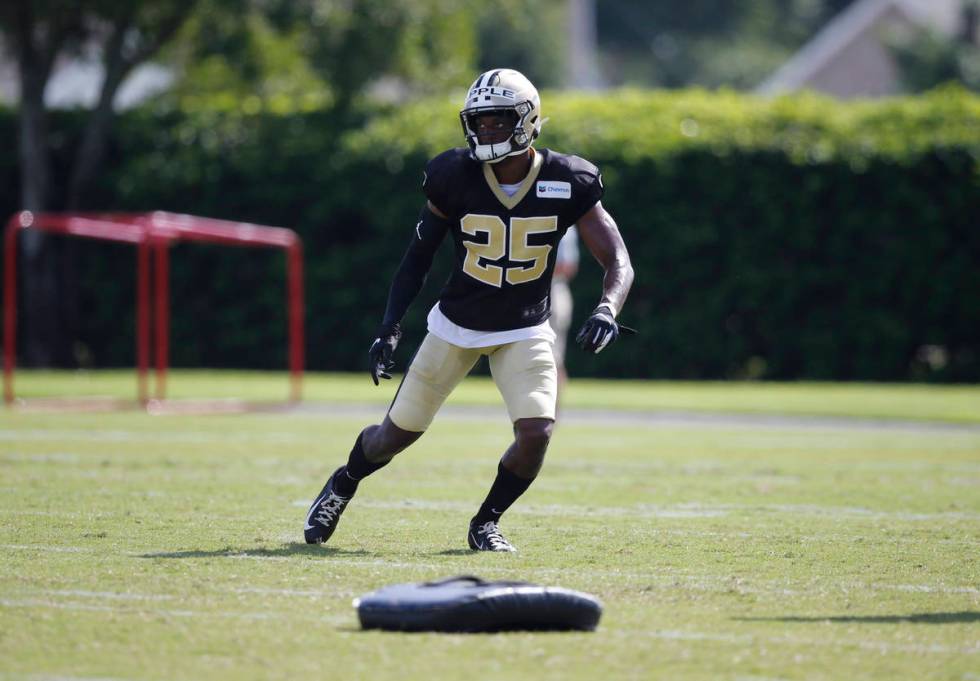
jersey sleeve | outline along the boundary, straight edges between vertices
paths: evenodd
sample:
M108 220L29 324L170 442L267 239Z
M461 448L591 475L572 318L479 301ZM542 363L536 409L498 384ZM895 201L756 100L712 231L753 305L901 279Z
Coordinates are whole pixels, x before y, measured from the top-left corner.
M583 159L576 157L572 157L571 169L572 187L572 194L574 198L573 215L573 223L577 221L601 200L604 192L600 171L595 165Z
M427 199L444 214L450 214L452 210L451 201L453 193L451 189L451 183L455 175L452 169L454 158L453 151L447 151L435 157L428 162L424 171L422 189Z

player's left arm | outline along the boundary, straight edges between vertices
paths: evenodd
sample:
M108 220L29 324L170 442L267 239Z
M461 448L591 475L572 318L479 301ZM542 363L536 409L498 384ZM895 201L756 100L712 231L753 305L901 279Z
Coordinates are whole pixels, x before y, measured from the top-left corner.
M579 236L584 244L604 269L603 290L601 300L575 338L586 352L597 353L617 337L619 332L615 319L624 304L634 279L634 272L627 249L615 221L599 201L577 221Z
M617 316L624 304L634 279L634 272L627 249L615 221L598 201L578 222L578 233L584 244L604 269L603 292L598 307L605 307L609 309L613 317Z

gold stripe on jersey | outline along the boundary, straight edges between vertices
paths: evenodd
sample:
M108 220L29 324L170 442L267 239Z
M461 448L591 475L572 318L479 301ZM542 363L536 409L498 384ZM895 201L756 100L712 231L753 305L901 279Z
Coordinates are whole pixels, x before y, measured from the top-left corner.
M543 160L542 155L534 152L532 147L533 158L531 167L526 177L520 184L513 196L509 196L502 190L490 163L483 163L483 172L490 189L497 199L509 210L513 210L527 194L534 185L542 165Z

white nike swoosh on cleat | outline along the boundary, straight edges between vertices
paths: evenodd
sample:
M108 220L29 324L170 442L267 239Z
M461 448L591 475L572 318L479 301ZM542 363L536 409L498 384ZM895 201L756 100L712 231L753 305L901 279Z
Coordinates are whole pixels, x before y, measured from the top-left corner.
M309 530L315 527L309 523L310 519L317 507L320 500L319 496L313 504L310 509L306 517L304 527L304 531Z

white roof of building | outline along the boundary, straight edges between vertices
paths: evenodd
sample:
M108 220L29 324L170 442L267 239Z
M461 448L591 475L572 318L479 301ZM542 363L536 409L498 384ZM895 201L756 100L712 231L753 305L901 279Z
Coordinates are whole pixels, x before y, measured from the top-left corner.
M805 87L809 80L848 47L874 29L883 21L903 21L911 25L929 26L949 34L956 30L962 5L961 0L858 0L837 15L785 64L759 86L758 91L764 94L771 94Z

